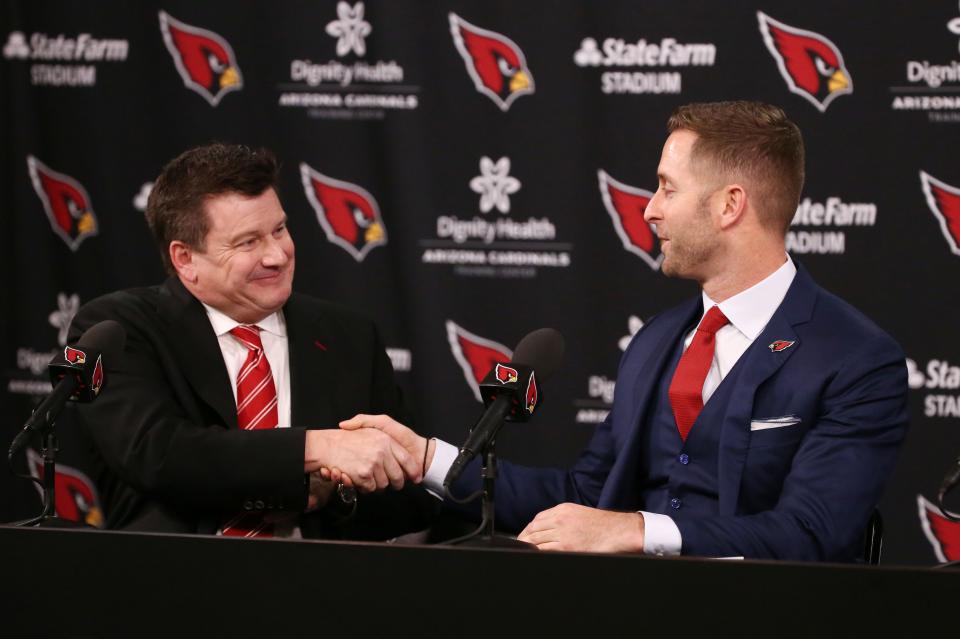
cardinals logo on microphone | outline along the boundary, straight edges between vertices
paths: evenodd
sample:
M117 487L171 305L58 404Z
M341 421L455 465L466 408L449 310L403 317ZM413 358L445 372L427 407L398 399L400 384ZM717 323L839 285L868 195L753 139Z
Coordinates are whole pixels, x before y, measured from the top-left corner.
M759 27L764 40L790 90L806 99L823 113L832 101L839 96L853 92L852 78L843 61L842 55L835 44L820 34L790 26L772 18L761 12L757 12Z
M514 369L501 365L512 360L512 350L497 342L476 335L462 328L453 322L448 320L446 324L447 335L452 353L462 369L467 383L478 401L483 401L478 386L494 366L498 366L497 375L502 384L510 380L500 379L501 369L512 371L516 381L517 373Z
M227 41L214 32L180 22L161 10L159 16L160 27L165 44L172 57L185 86L201 95L214 107L228 92L240 90L243 86L241 73L232 49Z
M653 270L658 270L663 259L654 228L643 217L653 193L649 191L624 184L614 179L601 169L598 173L599 186L603 203L626 250L639 256Z
M64 348L64 356L67 362L76 365L83 365L86 361L86 353L77 349L67 346Z
M35 190L42 203L53 230L72 250L76 251L83 240L97 234L98 224L96 216L90 203L90 198L83 186L70 176L53 171L33 156L27 156L28 171Z
M329 177L318 172L305 163L300 163L301 176L306 196L316 212L317 217L330 242L344 249L360 263L372 249L387 243L387 235L377 202L369 192L357 185Z
M960 188L952 186L933 177L921 170L920 175L922 187L928 206L938 221L942 232L952 253L960 256Z
M513 41L501 34L477 27L451 12L449 18L451 32L455 46L465 62L466 68L475 85L476 90L493 100L502 111L507 111L515 100L523 95L535 93L534 81L522 51Z

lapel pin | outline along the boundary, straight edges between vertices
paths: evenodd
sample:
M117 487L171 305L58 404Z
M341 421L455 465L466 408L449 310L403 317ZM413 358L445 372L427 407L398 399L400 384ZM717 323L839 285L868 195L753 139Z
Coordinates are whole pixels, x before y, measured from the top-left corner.
M777 340L769 344L768 348L773 352L781 352L793 346L796 342L795 341Z
M322 343L318 340L315 340L314 343L315 346L323 351L327 351L327 349L326 345Z

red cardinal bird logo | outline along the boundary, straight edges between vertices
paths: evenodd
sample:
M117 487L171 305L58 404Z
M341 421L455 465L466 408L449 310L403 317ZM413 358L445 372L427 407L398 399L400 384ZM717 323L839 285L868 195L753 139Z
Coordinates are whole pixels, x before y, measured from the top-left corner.
M527 412L532 415L536 407L538 399L538 391L535 379L535 373L531 372L526 391L526 400L525 404Z
M960 255L960 188L949 185L921 171L920 176L923 190L929 207L939 222L943 233L953 254Z
M773 352L781 352L791 347L795 344L795 341L777 340L768 345L768 348Z
M50 169L33 156L27 156L28 171L35 190L41 201L53 229L69 247L72 251L76 251L83 240L97 234L98 226L97 219L90 203L90 198L82 185L71 177Z
M95 486L88 476L76 468L57 462L54 483L56 515L61 519L78 522L83 522L90 526L99 527L104 526L103 513ZM44 466L42 457L33 450L27 449L27 460L30 474L42 482Z
M232 49L227 41L214 32L180 22L161 10L159 16L160 27L164 41L184 82L185 86L203 96L212 106L216 106L226 93L243 88L241 73Z
M453 355L462 368L467 382L478 401L482 401L478 385L495 365L509 362L512 357L512 351L500 343L472 334L451 321L447 321L446 326L448 339Z
M613 221L614 227L622 242L625 249L641 257L650 268L656 270L660 267L663 257L659 250L659 244L653 227L643 217L653 193L649 191L624 184L614 179L602 170L597 170L601 195L607 211Z
M919 494L917 498L920 519L922 528L934 551L939 561L943 562L960 560L960 521L952 521L943 515L939 508ZM949 513L956 518L960 516L954 513Z
M86 354L82 351L76 349L66 345L64 352L64 356L67 362L77 365L83 365L86 361Z
M102 356L98 356L92 376L91 381L91 389L93 392L94 396L98 396L102 388L104 377L102 365Z
M306 196L315 210L318 219L330 242L343 248L360 263L373 248L387 243L386 231L377 202L369 192L357 185L331 178L316 171L306 164L300 163L301 176Z
M516 369L498 363L496 364L495 375L496 379L502 384L515 383L518 379L519 375Z
M776 61L780 71L791 91L802 96L823 112L836 97L853 92L852 79L844 64L842 55L835 44L820 34L792 27L758 12L759 27L767 47Z
M472 25L455 14L449 13L450 27L454 42L478 91L492 99L502 111L507 111L513 102L522 95L534 93L534 81L526 63L524 54L514 42L501 34Z

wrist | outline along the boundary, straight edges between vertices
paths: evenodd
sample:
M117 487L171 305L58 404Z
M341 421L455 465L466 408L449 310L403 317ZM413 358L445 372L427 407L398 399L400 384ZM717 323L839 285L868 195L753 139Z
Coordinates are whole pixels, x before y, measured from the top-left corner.
M424 438L424 449L422 471L424 477L431 466L436 449L436 438Z

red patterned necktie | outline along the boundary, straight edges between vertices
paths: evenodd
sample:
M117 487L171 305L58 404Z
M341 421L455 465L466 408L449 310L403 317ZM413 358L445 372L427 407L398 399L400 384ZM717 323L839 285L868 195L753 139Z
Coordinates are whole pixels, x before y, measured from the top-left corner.
M239 428L246 430L275 428L278 424L277 394L271 370L260 339L260 327L253 325L239 325L230 331L231 335L248 349L247 357L237 376L237 412ZM263 519L262 514L245 512L237 515L223 525L221 531L224 536L259 537L269 537L273 535L273 525Z
M717 306L712 306L697 328L692 341L680 359L668 392L670 402L681 438L684 442L703 407L702 390L714 356L715 348L715 332L730 322Z

